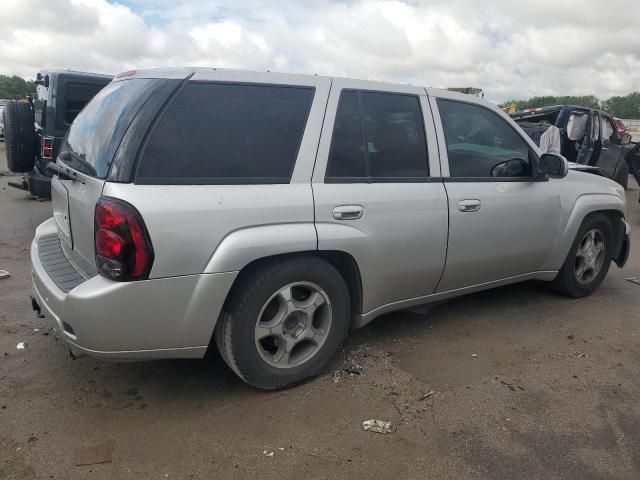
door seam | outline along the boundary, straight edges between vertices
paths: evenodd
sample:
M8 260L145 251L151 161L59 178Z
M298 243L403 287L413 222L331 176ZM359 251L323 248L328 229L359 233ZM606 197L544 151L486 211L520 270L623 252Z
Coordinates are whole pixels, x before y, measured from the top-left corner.
M318 251L319 249L319 237L317 228L316 207L315 193L314 190L313 181L316 169L319 150L321 140L324 129L327 111L332 89L333 83L333 77L328 81L330 81L323 116L321 127L317 142L316 148L316 152L314 158L314 162L313 167L311 173L310 181L310 185L312 197L313 219L313 223L316 239L316 246L315 250Z
M442 183L446 201L447 221L447 232L445 249L444 262L439 278L432 293L434 294L437 292L445 273L447 265L449 244L451 225L451 221L450 200L445 181L444 182L442 163L442 158L440 146L440 140L438 134L438 130L436 127L436 121L431 103L432 98L425 88L425 93L427 96L429 108L429 112L431 116L434 133L436 140L436 148L438 156L438 162L440 166L441 183ZM434 102L435 98L433 98Z

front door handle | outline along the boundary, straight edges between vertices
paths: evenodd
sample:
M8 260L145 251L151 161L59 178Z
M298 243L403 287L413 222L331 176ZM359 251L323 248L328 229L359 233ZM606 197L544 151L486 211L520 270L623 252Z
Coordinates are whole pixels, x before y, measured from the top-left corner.
M480 210L481 204L480 200L474 199L467 199L459 201L458 205L461 212L475 212Z
M359 205L342 205L340 206L336 206L333 210L333 217L337 220L354 220L358 219L362 217L364 212L364 208Z

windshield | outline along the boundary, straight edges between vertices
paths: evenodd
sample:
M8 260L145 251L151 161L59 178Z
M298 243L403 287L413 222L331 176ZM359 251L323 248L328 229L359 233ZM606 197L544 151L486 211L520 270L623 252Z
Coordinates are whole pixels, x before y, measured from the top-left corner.
M73 168L83 173L100 178L106 177L118 146L126 130L140 107L162 81L149 79L132 79L111 83L98 93L82 110L74 120L62 147L61 156L67 152L71 154L65 156L64 162Z

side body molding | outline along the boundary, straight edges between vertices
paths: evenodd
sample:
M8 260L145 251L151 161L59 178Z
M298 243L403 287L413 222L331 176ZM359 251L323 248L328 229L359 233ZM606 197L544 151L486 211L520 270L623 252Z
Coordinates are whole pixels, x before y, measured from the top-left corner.
M225 236L214 251L205 268L203 273L217 273L235 271L239 271L254 260L275 255L306 251L317 251L317 241L316 230L312 222L307 223L299 223L264 225L236 230Z

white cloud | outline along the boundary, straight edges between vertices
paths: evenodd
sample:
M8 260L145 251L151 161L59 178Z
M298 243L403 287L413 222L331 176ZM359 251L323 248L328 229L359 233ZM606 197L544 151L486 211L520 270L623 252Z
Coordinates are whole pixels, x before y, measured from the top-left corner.
M431 86L481 86L492 100L547 94L595 94L602 98L640 89L640 11L631 0L587 0L577 3L566 0L538 0L534 2L503 0L482 3L475 0L388 1L254 0L236 1L178 0L3 0L3 27L0 31L0 72L31 77L41 68L66 68L115 73L122 70L155 66L212 66L300 72L379 79Z

